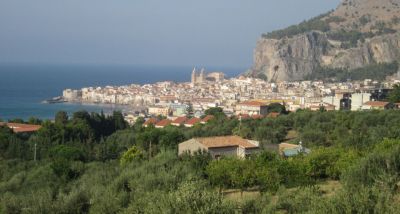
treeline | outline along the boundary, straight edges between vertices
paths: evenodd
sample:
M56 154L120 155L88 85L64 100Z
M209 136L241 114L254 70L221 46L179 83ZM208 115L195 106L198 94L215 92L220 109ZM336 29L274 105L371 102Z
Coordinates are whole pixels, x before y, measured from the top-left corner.
M263 38L272 39L281 39L285 37L292 37L296 35L314 30L325 32L326 32L330 30L329 21L337 21L329 19L327 22L321 19L327 16L332 12L329 12L325 14L321 14L321 15L306 21L304 21L297 25L293 25L281 30L278 30L267 33L262 35Z
M388 76L396 74L398 70L398 63L399 62L395 61L391 63L379 63L368 65L364 67L350 70L347 69L337 68L319 67L314 71L310 74L305 76L305 80L321 80L331 82L338 82L336 81L344 82L348 80L359 80L370 79L382 81Z
M348 31L342 29L342 30L330 32L327 35L330 40L342 41L341 48L346 49L357 47L358 43L358 41L363 42L365 42L365 39L375 37L373 36L377 35L371 32L364 33L359 31L354 30Z
M273 109L282 113L278 118L248 119L228 118L218 109L212 109L206 112L215 116L208 124L199 124L192 128L170 126L163 129L157 129L151 126L145 129L141 118L132 128L120 120L121 114L117 112L108 117L93 113L79 112L69 117L63 113L58 113L54 123L44 121L42 130L30 136L21 136L4 127L0 129L0 203L0 213L238 213L268 213L281 211L291 213L307 212L315 213L389 213L398 209L396 199L399 195L397 188L399 168L398 153L400 149L400 111L381 111L353 112L346 111L326 112L300 111L288 114L280 105L275 105ZM294 143L302 141L304 146L311 149L312 153L285 159L275 152L267 149L248 159L225 158L218 161L212 160L207 153L200 153L194 156L177 157L177 145L182 141L195 137L233 135L259 140L263 148L284 141ZM238 204L224 198L225 190L234 188L243 192L249 190L260 192L260 196L253 200L243 200ZM338 180L342 187L331 196L325 196L323 191L318 188L318 184L327 180ZM35 143L37 158L34 162Z

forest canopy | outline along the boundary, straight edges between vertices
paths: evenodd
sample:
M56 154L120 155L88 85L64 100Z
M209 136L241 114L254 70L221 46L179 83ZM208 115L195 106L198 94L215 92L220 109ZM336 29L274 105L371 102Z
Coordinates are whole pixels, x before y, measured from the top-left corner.
M121 121L118 111L109 117L94 113L79 112L69 117L58 114L59 122L43 121L41 131L29 136L16 134L6 127L0 127L0 213L272 213L276 212L299 213L394 213L400 208L396 201L399 196L398 187L400 140L400 111L392 110L356 112L345 111L317 112L304 110L290 113L284 111L278 118L244 119L240 122L237 118L219 116L206 124L199 124L191 128L170 126L163 129L142 126L143 120L131 127ZM193 137L219 136L236 135L260 141L264 149L259 153L247 159L229 157L214 161L207 153L177 156L177 144ZM310 154L286 158L268 149L268 145L286 142L296 144L300 141L311 150ZM215 108L207 113L218 115L224 114ZM33 160L36 143L37 161Z

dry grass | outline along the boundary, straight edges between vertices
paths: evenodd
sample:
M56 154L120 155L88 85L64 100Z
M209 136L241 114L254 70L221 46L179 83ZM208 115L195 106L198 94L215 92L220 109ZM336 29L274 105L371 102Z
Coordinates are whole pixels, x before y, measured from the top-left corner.
M260 196L260 192L257 190L253 190L243 191L243 193L240 192L240 190L234 189L224 190L223 192L225 199L234 202L243 202L243 201L256 199Z
M239 189L230 189L223 191L223 192L225 199L235 203L242 203L245 201L249 200L258 199L261 195L259 191L255 189L250 189L252 190L244 191L242 195ZM320 190L323 194L323 197L329 197L334 196L336 192L342 188L342 186L339 181L329 180L325 181L324 181L317 184L316 185ZM274 202L278 201L278 196L273 196L272 199L273 203ZM288 191L294 191L298 188L292 188L285 190Z

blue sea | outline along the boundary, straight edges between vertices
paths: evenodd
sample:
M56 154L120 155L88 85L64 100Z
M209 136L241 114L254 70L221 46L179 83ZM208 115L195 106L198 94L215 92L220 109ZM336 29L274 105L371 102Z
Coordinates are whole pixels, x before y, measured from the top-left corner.
M153 83L166 80L179 82L190 81L191 72L193 68L186 66L144 66L122 65L53 65L31 64L0 64L0 119L5 120L19 118L27 120L30 117L35 117L43 119L53 119L56 112L62 110L71 114L76 111L81 110L86 110L90 112L109 112L126 108L126 106L81 104L64 103L54 104L45 104L41 101L62 95L62 91L67 88L78 89L83 87L96 86L138 84L142 84ZM224 72L229 77L235 76L245 71L245 68L235 68L211 67L205 69L212 72L216 70Z

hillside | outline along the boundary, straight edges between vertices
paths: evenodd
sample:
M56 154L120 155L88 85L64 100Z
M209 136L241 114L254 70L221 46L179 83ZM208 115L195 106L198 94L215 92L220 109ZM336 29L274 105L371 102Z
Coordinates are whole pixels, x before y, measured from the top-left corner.
M351 71L371 65L375 65L392 63L400 59L400 0L343 0L335 10L287 28L263 34L257 43L254 53L254 63L247 75L264 78L271 82L281 81L302 80L306 77L315 76L322 69L343 69ZM382 76L377 69L376 76ZM395 73L397 69L388 73Z

